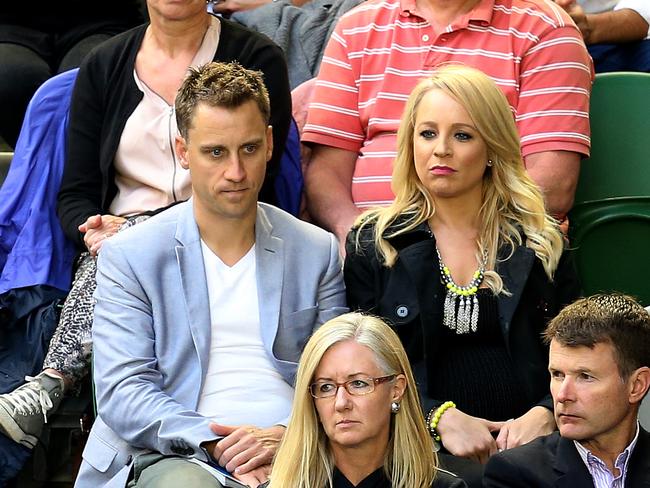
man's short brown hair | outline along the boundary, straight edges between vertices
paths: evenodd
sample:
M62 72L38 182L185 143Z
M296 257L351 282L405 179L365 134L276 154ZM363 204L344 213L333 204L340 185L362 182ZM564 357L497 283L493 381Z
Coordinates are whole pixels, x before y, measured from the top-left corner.
M263 76L261 72L247 69L235 62L228 63L216 62L211 62L197 68L191 68L188 75L183 82L178 92L175 102L176 118L179 131L183 138L187 140L189 131L196 108L199 103L206 103L212 107L236 108L251 100L256 103L267 126L270 119L270 105L268 92L263 81Z
M564 346L572 347L581 346L592 348L598 343L609 343L613 345L617 364L622 378L627 379L633 371L643 366L650 366L650 314L632 297L619 293L599 294L577 300L563 309L549 324L544 333L544 338L547 343L554 339Z

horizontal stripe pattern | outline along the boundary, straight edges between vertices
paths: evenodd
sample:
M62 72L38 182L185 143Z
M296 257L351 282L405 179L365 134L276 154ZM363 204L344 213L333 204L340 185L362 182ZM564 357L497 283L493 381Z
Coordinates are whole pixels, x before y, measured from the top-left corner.
M504 92L516 117L525 157L529 147L535 151L580 149L587 156L589 152L589 95L593 73L591 61L578 31L564 12L548 2L534 2L530 0L482 0L470 14L437 34L425 19L404 9L410 0L368 0L342 16L325 51L303 134L303 141L332 145L359 152L352 185L353 199L361 207L391 201L390 178L396 146L396 134L404 105L413 87L443 62L461 62L481 69L493 79Z

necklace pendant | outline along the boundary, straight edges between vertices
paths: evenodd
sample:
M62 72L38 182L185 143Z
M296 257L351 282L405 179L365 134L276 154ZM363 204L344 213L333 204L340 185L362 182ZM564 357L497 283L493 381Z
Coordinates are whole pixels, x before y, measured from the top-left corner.
M466 334L470 332L476 332L478 324L479 304L476 294L483 280L487 261L487 253L484 254L483 261L479 263L479 268L474 272L472 281L465 287L458 286L453 280L451 273L448 267L444 265L438 249L436 249L440 269L441 279L447 290L443 308L443 326L456 331L456 334Z

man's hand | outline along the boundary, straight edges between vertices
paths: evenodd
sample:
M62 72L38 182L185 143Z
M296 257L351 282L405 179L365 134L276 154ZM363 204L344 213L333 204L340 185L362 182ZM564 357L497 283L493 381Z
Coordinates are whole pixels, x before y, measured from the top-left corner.
M98 215L90 216L83 224L79 225L78 230L84 234L84 242L88 250L93 256L97 255L101 247L103 241L107 238L115 234L126 220L125 218L111 215Z
M566 11L581 31L585 44L612 43L622 43L644 40L648 33L649 25L645 18L638 12L629 8L587 14L581 6L574 0L556 0L554 1Z
M257 488L261 484L267 481L270 475L272 466L268 463L267 465L261 466L243 474L236 474L234 475L238 480L252 488Z
M553 414L549 409L541 406L535 406L519 418L509 421L502 427L496 440L497 446L499 450L503 450L510 449L525 444L538 437L552 433L556 426Z
M491 455L497 452L497 445L491 432L498 432L504 422L494 422L479 418L470 416L455 408L450 408L441 416L437 428L444 446L453 455L474 460L484 465Z
M212 423L209 428L218 436L224 438L212 443L207 443L206 448L213 458L224 468L238 476L251 472L257 468L271 464L285 430L284 426L275 426L264 429L253 426L228 426Z
M591 36L593 30L591 24L590 26L589 17L585 12L583 8L577 3L573 2L567 7L565 9L574 22L581 32L584 40L585 44L591 44L592 42Z

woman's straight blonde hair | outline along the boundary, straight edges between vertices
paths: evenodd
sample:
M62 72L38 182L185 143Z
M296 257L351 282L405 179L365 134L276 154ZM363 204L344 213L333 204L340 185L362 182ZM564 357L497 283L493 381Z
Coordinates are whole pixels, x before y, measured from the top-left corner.
M433 443L425 425L413 374L405 351L396 333L380 319L374 316L360 313L347 313L327 322L315 332L306 345L298 366L294 399L291 418L275 459L270 479L270 488L324 488L332 486L333 460L328 443L328 439L318 417L313 398L309 391L309 386L313 381L315 372L325 352L335 344L347 341L354 341L369 348L374 354L378 365L385 375L402 374L406 377L406 387L399 412L391 416L391 426L390 437L385 458L384 469L393 488L430 488L437 470L437 458L433 450Z
M485 170L482 191L482 205L479 212L480 225L478 241L477 260L487 252L487 270L494 270L500 245L509 244L512 253L516 245L525 245L533 250L542 263L548 278L552 279L563 249L563 239L556 221L547 214L542 193L526 172L521 154L519 137L512 112L505 96L495 83L481 71L464 65L448 64L439 68L428 78L420 82L411 93L404 111L397 136L397 152L392 175L392 188L396 198L390 206L365 212L355 223L362 227L374 223L374 241L380 256L386 266L391 267L396 261L397 253L386 239L409 231L431 218L435 212L435 201L418 178L414 163L414 128L418 108L424 96L432 90L440 90L453 98L465 108L486 145L488 158L493 164ZM485 277L486 284L496 293L504 291L501 277L495 271L487 271Z

